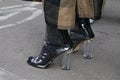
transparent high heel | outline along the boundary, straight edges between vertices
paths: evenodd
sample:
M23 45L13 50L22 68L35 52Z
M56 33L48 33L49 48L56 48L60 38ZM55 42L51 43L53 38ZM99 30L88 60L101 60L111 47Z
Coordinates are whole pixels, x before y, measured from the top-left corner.
M71 57L72 49L70 49L70 50L63 54L62 63L62 70L70 70L71 68Z
M93 39L89 39L91 40L87 40L80 43L75 47L69 50L65 53L63 54L62 65L62 70L70 70L71 68L71 54L79 49L80 49L81 46L83 46L83 57L86 59L92 59L93 57L93 53L92 55L93 51L92 44Z
M92 59L93 57L93 42L92 44L93 40L94 39L90 39L90 40L85 41L83 47L84 45L83 50L83 57L86 59Z

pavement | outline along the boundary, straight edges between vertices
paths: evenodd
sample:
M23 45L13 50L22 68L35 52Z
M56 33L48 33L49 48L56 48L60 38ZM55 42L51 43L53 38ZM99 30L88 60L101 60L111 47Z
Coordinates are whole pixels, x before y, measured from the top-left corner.
M105 7L105 9L101 20L97 21L91 25L94 31L96 36L93 42L93 50L94 48L93 54L94 58L90 60L87 60L82 57L82 49L78 50L80 51L75 54L72 54L72 64L71 70L67 71L63 70L61 70L61 60L62 56L59 56L51 65L48 69L41 69L32 67L28 65L27 65L26 61L29 56L33 55L38 55L40 52L43 43L45 32L45 25L43 13L42 8L42 4L40 3L35 3L26 1L16 0L0 0L0 80L120 80L120 13L120 4L119 6L120 0L107 0Z

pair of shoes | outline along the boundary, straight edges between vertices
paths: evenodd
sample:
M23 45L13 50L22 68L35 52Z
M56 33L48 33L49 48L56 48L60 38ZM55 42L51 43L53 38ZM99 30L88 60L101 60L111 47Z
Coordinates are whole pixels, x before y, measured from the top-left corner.
M56 57L64 53L64 54L67 53L71 53L79 49L80 48L80 44L81 45L85 42L83 41L89 40L93 38L94 38L94 34L90 26L89 19L82 19L81 18L80 23L78 19L79 31L77 35L74 31L72 33L72 30L70 35L69 35L67 30L59 30L58 31L57 26L49 26L48 24L46 28L47 32L46 30L46 35L45 44L44 44L40 54L38 56L34 57L32 56L28 58L27 63L32 66L34 67L41 68L46 68L50 65L48 64L51 64ZM71 39L70 37L71 34Z

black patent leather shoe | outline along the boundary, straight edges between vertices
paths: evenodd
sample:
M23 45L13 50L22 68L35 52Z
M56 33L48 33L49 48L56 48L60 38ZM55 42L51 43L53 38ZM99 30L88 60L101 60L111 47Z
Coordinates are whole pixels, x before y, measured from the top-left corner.
M70 47L60 48L55 48L55 45L54 47L50 45L44 45L40 54L41 55L39 55L35 57L32 56L28 58L27 63L32 66L34 67L41 68L46 68L50 65L48 64L51 64L56 57L61 54L70 49L68 48Z

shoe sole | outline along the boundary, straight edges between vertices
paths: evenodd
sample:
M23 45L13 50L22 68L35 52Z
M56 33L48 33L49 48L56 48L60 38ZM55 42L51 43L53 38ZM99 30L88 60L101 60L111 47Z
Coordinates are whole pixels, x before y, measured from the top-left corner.
M79 45L76 45L76 47L72 49L72 53L74 53L78 52L78 51L84 43L84 41L81 42L77 44Z
M79 51L79 50L83 45L85 41L88 41L86 40L80 42L72 49L72 53L75 53ZM88 39L92 41L94 39L92 38L90 39Z

